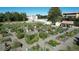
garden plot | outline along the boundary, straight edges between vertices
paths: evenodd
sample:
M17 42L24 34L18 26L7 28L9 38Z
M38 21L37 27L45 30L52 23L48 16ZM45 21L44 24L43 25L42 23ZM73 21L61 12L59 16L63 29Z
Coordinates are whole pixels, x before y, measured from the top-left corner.
M0 34L1 34L3 38L2 41L0 39L0 42L5 42L4 43L5 45L5 43L9 44L10 47L11 45L11 50L14 49L12 50L16 50L16 48L19 48L17 50L27 50L24 48L27 48L29 50L40 50L45 51L43 50L48 50L52 49L53 50L49 45L52 45L50 46L54 47L58 45L60 45L61 41L66 40L64 39L65 37L64 38L65 35L60 36L60 38L57 38L59 34L60 34L67 31L68 29L69 28L57 27L52 27L51 25L47 25L40 23L27 23L23 22L25 23L16 23L10 24L12 23L8 24L10 23L6 24L0 24ZM73 35L78 34L76 33L74 34L75 33L69 34L71 33L66 33L66 36L69 37L70 36L71 37ZM10 41L10 45L9 43ZM7 39L4 39L5 38Z

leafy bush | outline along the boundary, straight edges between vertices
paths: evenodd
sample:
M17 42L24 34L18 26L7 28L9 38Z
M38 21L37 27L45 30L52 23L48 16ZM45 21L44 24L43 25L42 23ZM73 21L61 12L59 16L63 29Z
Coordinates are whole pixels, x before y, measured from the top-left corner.
M61 44L55 40L51 40L47 43L53 46L57 46L55 45Z
M24 38L25 33L24 32L23 28L18 28L16 31L16 36L20 39Z
M67 28L57 27L58 28L53 28L53 29L49 31L49 34L55 35L59 33L61 33L67 30Z
M59 40L63 40L66 36L65 35L61 35L60 37L59 35Z
M11 26L11 32L15 32L17 28L16 26Z
M66 36L71 37L75 35L76 34L72 31L70 32L66 32Z
M2 42L8 42L8 41L12 42L12 39L10 38L2 38L4 39L0 42L4 43Z
M12 50L14 48L22 47L22 43L18 42L14 42L14 44L13 42L11 46Z
M75 34L79 33L79 29L76 29L73 31L74 33Z
M56 32L61 33L67 30L68 29L61 28L63 27L59 27L55 29Z
M4 24L0 23L0 27Z
M33 34L31 35L26 35L26 38L25 39L28 44L33 44L33 43L38 41L39 39L39 38L38 34Z
M79 26L79 18L77 19L75 19L74 24L75 26Z
M2 43L3 37L0 33L0 43Z
M29 50L35 51L39 51L40 50L40 46L38 45L34 46Z
M11 35L7 32L9 31L4 28L2 28L0 32L3 36L4 37Z
M26 34L18 32L16 35L18 38L19 39L25 38L24 37L24 35Z
M32 51L49 51L49 49L45 47L41 48L43 47L39 47L41 46L37 44L37 45L32 47L29 49L27 50Z
M49 34L54 35L59 34L57 33L59 32L55 31L51 30L53 31L49 31Z
M43 39L47 38L48 34L44 32L39 32L39 37Z

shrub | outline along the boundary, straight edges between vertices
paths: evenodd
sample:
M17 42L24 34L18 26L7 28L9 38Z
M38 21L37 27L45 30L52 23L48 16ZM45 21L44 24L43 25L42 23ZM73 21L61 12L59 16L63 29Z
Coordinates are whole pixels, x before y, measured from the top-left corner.
M56 31L49 31L49 34L54 35L58 34L58 32Z
M17 28L16 26L12 26L11 28L11 32L15 32Z
M76 29L73 31L75 34L79 33L79 29Z
M70 37L74 36L75 33L72 31L70 32L66 32L66 36Z
M3 36L4 37L11 35L7 32L9 31L7 30L3 28L2 28L0 32Z
M43 47L39 47L41 46L37 44L37 45L32 47L29 49L27 50L32 51L49 51L49 49L45 47L41 48Z
M24 35L26 34L18 32L16 35L18 38L19 39L25 38L24 37Z
M22 43L18 42L14 42L14 44L13 42L11 46L12 50L14 48L22 47Z
M59 40L63 40L65 37L65 35L61 35L60 37L59 35Z
M18 28L16 31L16 36L20 39L24 38L25 33L24 32L23 28Z
M47 43L53 46L57 46L55 45L61 44L55 40L51 40Z
M48 34L44 32L39 32L39 37L43 39L47 38Z
M2 38L4 39L0 42L4 43L2 42L8 42L8 41L12 42L12 40L9 36L9 38Z
M34 46L29 50L35 51L39 51L40 50L40 46L38 45Z
M25 39L28 44L33 44L33 43L38 41L39 39L39 38L38 34L33 34L31 35L26 35L26 38Z
M61 27L59 27L55 29L56 32L61 33L67 30Z
M0 33L0 43L2 43L3 37Z
M3 24L0 23L0 28Z

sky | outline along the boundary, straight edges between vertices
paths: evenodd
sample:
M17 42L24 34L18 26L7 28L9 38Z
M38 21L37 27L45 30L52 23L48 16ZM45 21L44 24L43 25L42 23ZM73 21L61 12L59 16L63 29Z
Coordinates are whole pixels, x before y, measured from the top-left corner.
M50 8L51 7L0 7L0 12L9 12L7 11L12 12L22 12L27 14L28 15L37 15L35 14L47 15ZM63 12L61 13L68 12L79 12L79 7L60 7L60 10Z

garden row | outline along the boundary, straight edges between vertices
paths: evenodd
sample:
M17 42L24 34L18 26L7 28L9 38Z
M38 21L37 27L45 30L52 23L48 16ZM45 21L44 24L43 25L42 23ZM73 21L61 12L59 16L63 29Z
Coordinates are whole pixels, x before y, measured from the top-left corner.
M11 38L3 39L10 36L12 36L12 33L15 33L16 37L20 40L21 39L22 40L24 38L26 42L26 43L31 44L32 44L40 40L40 39L44 40L51 35L55 35L59 33L61 33L69 29L65 28L59 27L54 28L56 27L51 27L51 25L47 25L40 23L24 23L26 22L22 23L10 24L0 24L0 35L4 38L1 39L0 37L0 42L6 41L4 42L9 41L13 40ZM53 42L54 43L58 44L59 43ZM15 46L17 45L15 44L14 44ZM53 41L49 42L50 43ZM55 45L54 44L54 46L55 46Z

